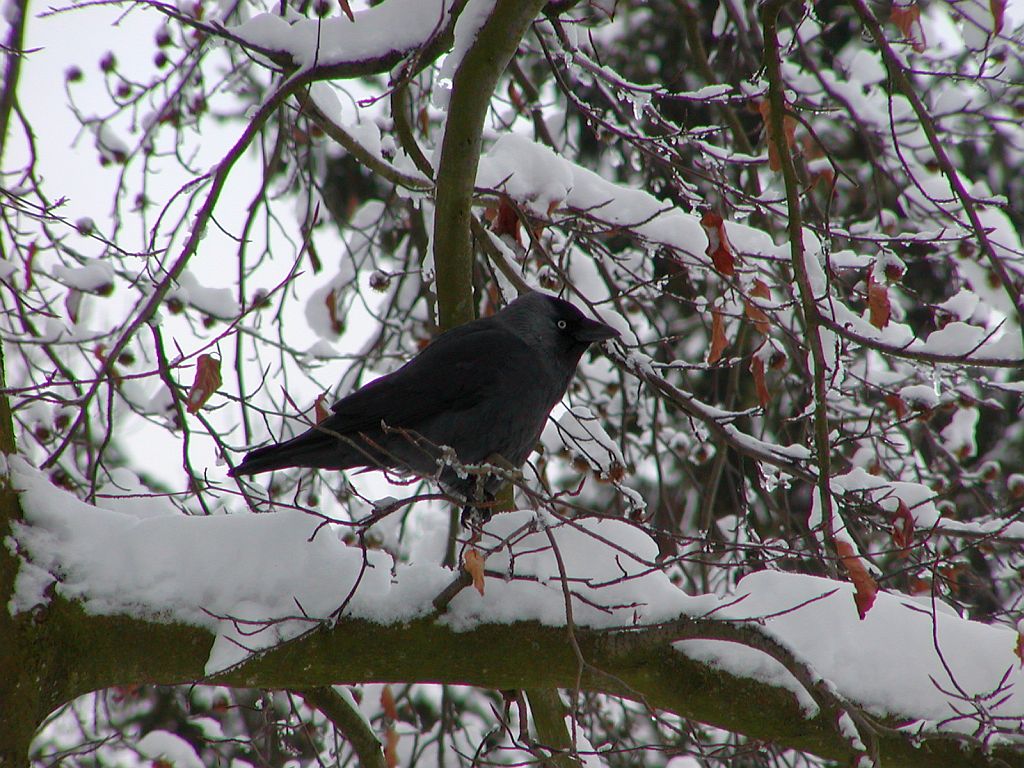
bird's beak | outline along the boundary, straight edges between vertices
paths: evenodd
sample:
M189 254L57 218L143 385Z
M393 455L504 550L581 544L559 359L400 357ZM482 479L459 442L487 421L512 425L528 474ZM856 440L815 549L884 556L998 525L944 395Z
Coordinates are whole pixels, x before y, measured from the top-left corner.
M576 330L574 335L577 340L588 343L603 341L620 336L620 333L611 327L601 322L585 318Z

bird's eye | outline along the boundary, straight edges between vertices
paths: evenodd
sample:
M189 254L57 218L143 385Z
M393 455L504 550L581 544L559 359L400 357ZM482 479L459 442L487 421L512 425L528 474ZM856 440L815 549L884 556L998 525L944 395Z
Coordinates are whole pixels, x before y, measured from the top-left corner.
M567 322L564 320L558 320L556 326L561 330L565 330L567 327Z

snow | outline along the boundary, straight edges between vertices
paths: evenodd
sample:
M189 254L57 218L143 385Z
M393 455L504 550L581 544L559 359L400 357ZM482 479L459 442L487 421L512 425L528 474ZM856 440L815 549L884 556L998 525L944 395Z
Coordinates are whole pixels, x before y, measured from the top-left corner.
M923 385L909 385L900 389L899 394L900 398L905 402L915 407L928 408L934 408L939 404L940 400L939 395L933 386Z
M853 606L853 585L810 576L763 571L746 576L737 586L738 603L723 608L715 617L742 620L762 619L767 632L791 648L799 648L800 657L843 696L861 703L874 715L911 715L919 727L936 727L959 709L969 711L986 703L968 701L1003 687L1008 698L990 701L992 715L1019 718L1024 711L1024 673L1013 653L1017 635L1014 630L967 621L925 602L881 591L862 622ZM764 662L761 654L754 657L749 649L721 650L722 643L707 641L682 643L687 653L705 659L718 652L717 665L737 674L758 670L762 676L774 666L779 677L789 676L776 662ZM953 720L945 725L954 730L971 730L977 723ZM941 691L961 691L961 695L944 695Z
M362 587L352 607L365 606L365 614L389 618L387 605L375 605L374 593L387 590L392 562L380 551L365 553L341 544L335 531L324 529L309 541L321 520L294 511L263 515L159 516L141 520L134 514L98 509L50 486L45 477L17 459L11 462L15 480L33 525L20 527L17 539L35 553L34 565L62 575L56 591L64 597L81 601L88 612L104 615L124 612L153 620L164 618L201 626L220 634L211 659L211 672L241 660L245 654L236 641L254 650L296 635L309 626L309 621L281 619L296 616L299 604L308 616L323 620L337 608L339 600L358 579ZM20 572L13 607L23 611L39 600L39 573L30 568L24 584ZM405 586L439 590L441 581L431 583L424 573ZM236 626L232 619L267 623L268 632L254 634L252 626Z
M240 313L241 309L238 305L237 299L232 290L225 288L212 288L202 285L192 271L185 269L177 279L177 287L167 292L167 300L175 299L193 307L213 317L232 317Z
M941 516L936 503L938 497L932 489L922 483L890 480L868 472L861 467L856 467L845 474L833 477L831 481L833 488L838 491L864 494L888 513L893 514L897 512L902 501L913 520L915 529L926 536L945 533L1024 538L1024 522L1002 518L973 520L969 522L961 522ZM961 436L963 442L955 445L966 446L963 450L974 451L973 432L978 412L975 408L961 409L965 414L956 430L950 432ZM1013 479L1021 475L1011 475L1007 480L1007 487L1013 490ZM959 447L946 446L950 450L959 450Z
M475 41L481 29L490 17L495 5L495 0L469 0L457 19L455 26L453 47L442 62L432 95L432 103L440 109L446 110L451 93L451 83L466 53Z
M942 350L944 354L965 355L972 352L982 346L989 334L985 329L957 321L949 323L943 328L929 334L925 342L925 346L938 350Z
M894 317L884 329L877 328L834 295L828 295L826 300L819 302L820 312L839 326L867 340L879 343L893 350L949 357L961 357L964 362L971 361L982 363L990 360L1021 361L1021 338L1019 330L998 325L990 328L956 320L931 333L924 339L917 338L910 327ZM966 312L970 307L967 299L957 294L942 307L953 313ZM1005 298L999 304L1006 304Z
M392 169L395 174L406 178L406 182L410 187L424 189L429 188L432 182L418 170L409 158L402 152L396 158L394 140L389 136L383 136L380 126L358 111L354 117L347 117L337 92L329 83L317 82L311 85L309 93L317 107L328 120L332 123L364 152L383 167ZM305 220L305 216L300 216L300 220Z
M981 302L980 298L975 292L964 289L960 289L956 294L945 301L937 305L936 308L951 315L958 320L966 322L971 320Z
M123 162L130 153L130 148L120 137L109 123L97 121L89 124L95 136L95 145L101 156L110 161L116 163Z
M620 520L587 520L559 526L550 517L533 526L536 516L527 510L496 516L488 525L480 549L494 551L486 560L487 569L517 577L509 581L487 580L485 600L467 590L455 599L444 621L456 629L470 629L482 623L508 623L533 620L549 626L563 626L566 620L564 598L557 559L549 545L548 532L554 539L574 593L584 599L573 600L573 620L576 625L596 628L629 627L669 620L680 615L698 615L714 609L718 600L710 595L691 597L681 591L652 566L658 553L655 542L638 529Z
M571 209L611 228L628 228L638 238L649 245L665 245L697 263L710 268L711 263L705 252L708 241L699 216L682 210L642 189L608 181L598 174L557 154L547 147L517 134L510 133L501 135L481 158L476 183L477 187L498 190L510 196L536 216L549 218L556 209ZM765 232L735 221L726 221L728 238L737 253L788 259L788 246L778 247ZM809 230L805 230L805 246L814 257L821 258L820 240Z
M611 474L614 466L624 467L626 462L618 446L605 431L599 418L586 406L575 406L568 409L557 421L558 432L564 444L575 455L583 458L592 468L601 472L607 476Z
M980 415L979 409L972 407L963 407L955 411L950 422L940 433L944 446L952 455L962 458L973 456L977 453L976 430Z
M390 54L410 51L421 46L447 24L453 0L390 0L375 7L356 12L354 23L342 15L326 19L310 19L300 18L289 21L275 14L260 14L229 30L243 41L261 48L288 53L300 67L329 66L361 60L381 58Z
M866 49L851 49L856 51L846 66L849 72L850 78L857 81L866 87L878 84L886 78L887 74L878 54Z
M919 529L929 529L939 522L939 513L934 501L936 492L921 483L902 481L891 481L868 472L858 466L845 474L832 478L833 488L850 492L862 492L888 512L894 513L898 510L900 501L904 503L914 519L915 527Z
M642 190L612 183L597 174L558 155L548 148L516 134L503 134L481 158L477 178L477 186L501 190L526 207L535 215L548 217L555 208L569 208L585 212L589 216L612 227L631 226L639 236L653 243L664 243L709 263L704 253L707 239L697 217L679 210ZM734 228L729 228L729 236L733 236Z
M55 265L52 271L53 277L68 287L87 292L102 292L113 289L115 275L110 261L92 260L79 267L69 267L61 265Z
M0 280L7 281L15 274L18 272L18 265L12 261L5 259L0 259Z
M494 516L478 544L489 572L484 596L469 588L457 594L440 620L458 631L481 625L535 620L550 626L563 626L567 621L562 575L572 584L572 621L579 627L611 629L644 627L688 616L760 625L838 693L875 713L900 716L920 727L966 731L977 725L971 718L951 719L955 708L989 707L995 716L1018 718L1024 714L1024 677L1013 651L1018 636L1012 629L967 621L943 604L882 592L863 621L859 620L850 584L804 575L766 571L749 574L727 595L687 595L657 566L658 546L640 529L618 519L560 520L544 513L523 510ZM5 544L23 558L10 611L21 612L46 602L48 587L94 614L124 614L154 621L182 622L207 628L216 637L206 670L210 674L238 663L254 652L301 634L340 613L384 624L424 616L454 575L438 564L439 539L427 536L397 563L384 551L347 546L340 537L345 528L296 511L191 517L164 509L148 516L130 508L100 510L51 485L45 475L18 458L10 459L10 470L26 516ZM816 707L788 672L766 654L735 643L689 640L676 643L681 652L738 675L749 676L793 690L809 715ZM156 735L147 748L190 764L177 743ZM884 481L850 473L846 487L885 487ZM1005 678L1004 697L984 698Z
M178 768L203 768L204 764L191 744L184 739L170 732L163 730L154 730L149 732L139 740L136 746L140 754L155 762L159 760L166 764L174 765Z
M574 184L573 170L565 160L546 148L516 134L504 134L481 159L477 177L477 185L487 188L500 189L518 201L527 204L534 214L547 216L552 207L563 207Z
M14 26L20 17L23 11L23 7L18 3L13 0L9 0L3 3L2 10L2 17L9 25Z

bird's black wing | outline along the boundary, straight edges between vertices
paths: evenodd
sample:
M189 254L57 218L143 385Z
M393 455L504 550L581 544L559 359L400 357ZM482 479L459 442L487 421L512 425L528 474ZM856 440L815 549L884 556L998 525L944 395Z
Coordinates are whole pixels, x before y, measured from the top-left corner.
M530 348L516 335L502 326L484 321L475 321L441 335L412 360L397 370L370 383L339 401L331 409L335 412L320 425L343 434L378 428L383 420L391 427L413 427L439 413L463 411L476 405L485 397L502 396L506 372L511 368L529 367L534 362Z

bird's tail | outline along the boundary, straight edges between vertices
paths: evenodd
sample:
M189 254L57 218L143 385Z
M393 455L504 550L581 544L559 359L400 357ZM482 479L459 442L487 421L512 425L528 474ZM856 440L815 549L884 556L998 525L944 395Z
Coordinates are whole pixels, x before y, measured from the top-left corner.
M323 431L313 429L285 442L256 449L247 453L242 462L227 472L229 476L252 475L282 469L296 467L305 467L331 469L344 469L343 451L339 441Z

